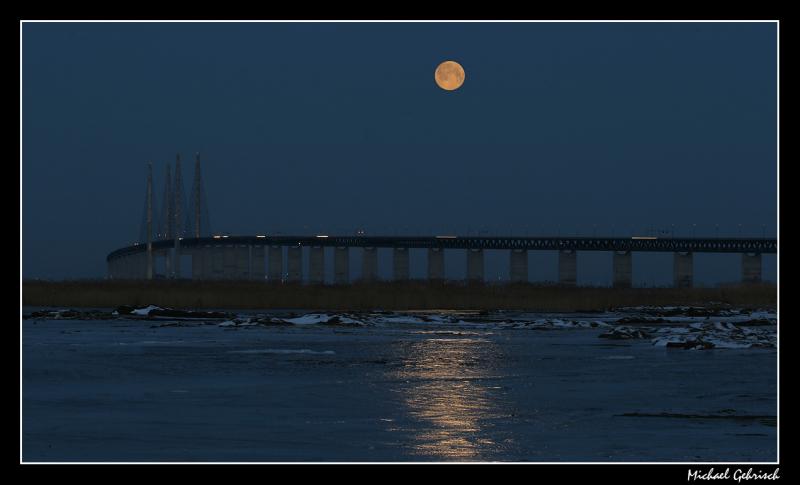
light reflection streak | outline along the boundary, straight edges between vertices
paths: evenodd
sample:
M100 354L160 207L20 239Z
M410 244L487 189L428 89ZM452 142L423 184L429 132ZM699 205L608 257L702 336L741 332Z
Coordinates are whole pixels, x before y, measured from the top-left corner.
M415 454L448 459L473 460L483 458L497 444L485 433L491 426L490 420L499 416L495 400L483 380L488 378L487 359L494 349L494 344L489 340L477 338L434 338L402 343L402 364L392 376L404 382L401 396L410 416L419 424L412 429L414 437L412 445Z

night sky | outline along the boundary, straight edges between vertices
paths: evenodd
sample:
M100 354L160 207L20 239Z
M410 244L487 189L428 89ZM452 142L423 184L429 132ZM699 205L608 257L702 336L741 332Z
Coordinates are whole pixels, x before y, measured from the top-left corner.
M156 199L160 203L165 164L183 154L185 191L191 190L193 153L200 151L213 231L234 234L350 233L363 226L369 234L431 234L632 235L674 230L675 236L775 236L777 229L776 25L770 23L24 23L22 29L22 225L23 277L52 279L104 277L107 253L137 240L145 193L146 161L154 161ZM709 284L739 280L739 255L698 255L695 261L696 283ZM672 254L634 254L634 285L672 284ZM578 284L609 284L611 253L579 253ZM464 66L467 80L459 90L448 93L434 84L434 69L443 60L455 60ZM531 252L530 279L556 280L557 254ZM508 252L488 252L486 278L507 278ZM464 275L463 252L447 254L448 278ZM412 253L412 278L424 275L424 252ZM776 257L764 257L764 279L776 280ZM389 250L380 259L382 276L390 275ZM357 268L361 252L353 251L350 262Z

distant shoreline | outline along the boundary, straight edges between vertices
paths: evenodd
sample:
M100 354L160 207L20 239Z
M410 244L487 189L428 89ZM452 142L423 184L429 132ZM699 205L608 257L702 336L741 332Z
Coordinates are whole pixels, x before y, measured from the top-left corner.
M485 285L468 285L458 282L433 282L421 281L358 283L347 285L326 285L274 284L246 281L110 281L106 280L54 282L31 280L22 283L22 301L24 306L91 308L109 308L124 305L141 305L152 304L164 307L191 309L276 309L297 308L327 310L515 310L560 312L599 311L628 306L676 306L777 308L777 287L772 284L689 289L667 288L636 288L624 289L601 287L565 287L531 284Z

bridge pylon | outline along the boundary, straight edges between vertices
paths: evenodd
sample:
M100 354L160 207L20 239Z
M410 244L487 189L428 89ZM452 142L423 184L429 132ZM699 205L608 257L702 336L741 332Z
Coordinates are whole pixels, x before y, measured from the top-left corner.
M158 239L171 239L174 234L174 221L173 212L174 198L172 186L172 177L170 164L168 162L165 169L164 190L164 196L161 209ZM165 273L168 278L171 274L171 264L170 249L166 249L165 260Z
M172 206L174 250L173 251L173 277L180 278L181 274L180 253L180 239L189 235L188 227L189 223L183 187L180 153L176 154L175 171L175 177L173 187L174 200Z
M153 253L152 249L153 233L153 187L152 162L148 162L147 189L146 229L147 233L146 238L147 249L146 256L146 279L150 280L153 279Z
M211 235L211 230L206 196L204 189L201 169L200 164L200 155L198 152L195 157L194 178L190 199L189 210L191 215L190 220L191 232L195 238L203 237Z

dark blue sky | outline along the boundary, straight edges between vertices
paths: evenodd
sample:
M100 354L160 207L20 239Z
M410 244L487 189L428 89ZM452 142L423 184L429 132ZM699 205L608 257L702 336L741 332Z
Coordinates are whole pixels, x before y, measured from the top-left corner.
M190 189L192 153L201 153L213 230L233 234L347 232L364 225L369 233L499 233L627 235L675 226L676 235L716 235L776 235L776 26L768 23L382 23L378 24L170 23L27 23L23 25L23 276L60 278L104 276L106 254L137 239L145 188L146 161L154 161L156 192L160 200L164 166L179 152L184 156L184 180ZM695 265L698 283L736 280L740 276L738 255L698 255ZM636 255L634 283L668 284L672 276L669 255ZM610 276L610 254L579 254L579 283L606 283ZM436 87L432 75L438 63L449 58L463 64L467 79L460 90L448 93ZM556 254L532 254L531 278L555 279ZM487 255L487 276L494 279L507 273L507 254ZM464 266L460 256L448 256L448 276L456 277ZM775 280L775 256L765 257L765 278ZM424 258L412 256L412 276L423 273Z

